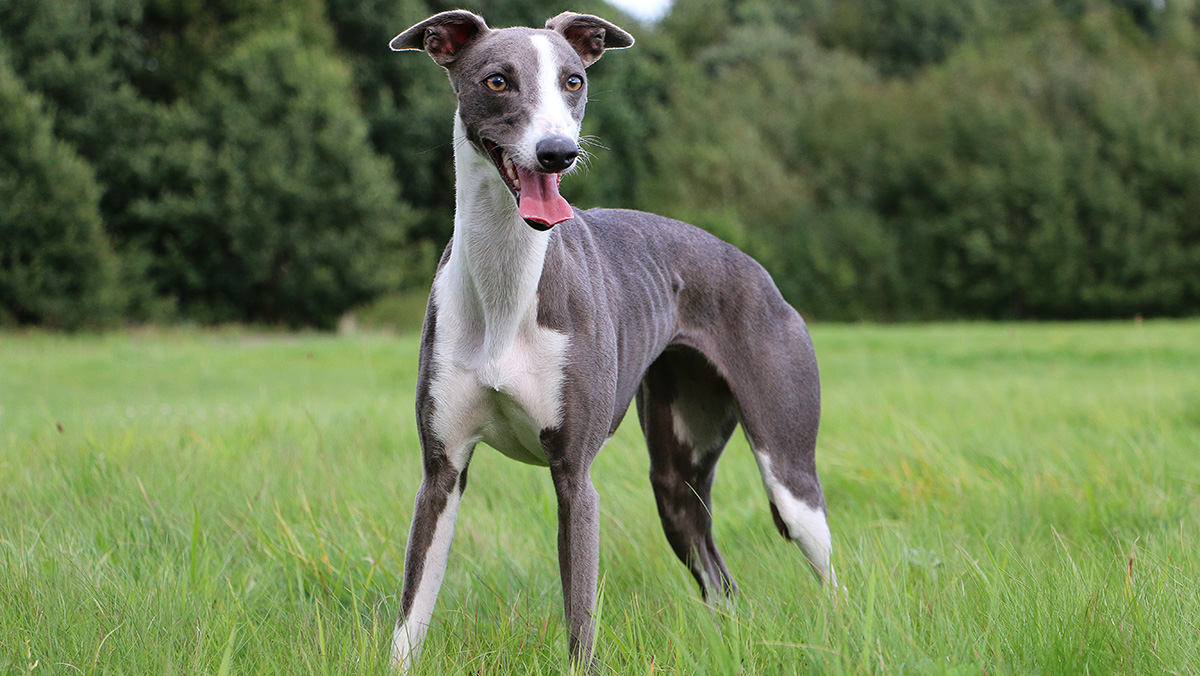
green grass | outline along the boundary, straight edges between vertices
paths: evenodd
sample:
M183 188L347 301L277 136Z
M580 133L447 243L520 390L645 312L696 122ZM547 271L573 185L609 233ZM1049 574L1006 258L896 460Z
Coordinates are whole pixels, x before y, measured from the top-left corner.
M835 565L849 595L828 599L805 569L799 552L776 535L752 457L739 434L724 455L714 493L717 540L743 592L733 613L708 611L661 535L648 481L648 460L632 414L592 468L602 503L602 588L598 640L603 674L1114 674L1200 674L1200 322L1144 324L869 326L816 326L814 335L822 367L825 410L818 459L830 509ZM100 336L0 335L0 674L383 674L399 588L405 539L421 468L412 413L416 338L154 331ZM565 639L557 574L553 491L547 473L482 449L476 457L438 610L418 674L563 674Z

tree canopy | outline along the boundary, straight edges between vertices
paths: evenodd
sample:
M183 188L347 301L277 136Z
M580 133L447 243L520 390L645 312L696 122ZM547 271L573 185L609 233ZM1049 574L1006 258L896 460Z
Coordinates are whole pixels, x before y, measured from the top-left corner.
M494 25L538 25L564 8L600 14L633 32L639 43L594 65L585 133L591 137L589 169L564 180L563 192L577 207L616 206L649 210L693 222L746 249L765 264L790 302L815 319L1082 318L1195 315L1200 308L1200 13L1194 0L683 0L657 25L640 25L602 1L481 0L470 7ZM0 322L72 327L126 320L255 321L328 328L344 312L380 294L426 284L452 224L453 170L450 137L454 101L442 70L420 55L391 53L386 42L402 29L450 4L422 0L79 0L0 0Z

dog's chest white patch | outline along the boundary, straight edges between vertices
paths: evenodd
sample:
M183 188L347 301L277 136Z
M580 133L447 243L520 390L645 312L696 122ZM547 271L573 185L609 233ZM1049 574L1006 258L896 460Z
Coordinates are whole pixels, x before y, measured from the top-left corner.
M499 340L489 339L480 321L446 283L440 285L444 301L439 299L436 331L433 348L434 372L430 390L434 403L434 433L452 447L482 441L510 457L530 464L547 465L547 459L542 449L540 437L542 430L557 428L562 421L561 396L568 339L564 333L538 326L533 309L520 318L508 337Z

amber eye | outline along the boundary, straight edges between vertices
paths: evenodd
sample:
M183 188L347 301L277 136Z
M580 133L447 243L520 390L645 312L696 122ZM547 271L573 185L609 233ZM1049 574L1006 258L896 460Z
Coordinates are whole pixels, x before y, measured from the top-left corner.
M569 91L579 91L583 84L583 81L581 77L577 75L570 75L565 82L565 88Z
M497 92L504 91L509 87L506 79L503 75L495 74L488 77L485 81L486 86L491 90Z

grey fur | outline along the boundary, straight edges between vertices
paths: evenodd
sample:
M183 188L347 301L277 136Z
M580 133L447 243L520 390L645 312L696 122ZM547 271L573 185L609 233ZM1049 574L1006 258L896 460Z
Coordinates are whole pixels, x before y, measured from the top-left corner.
M742 424L761 464L770 468L773 482L823 516L825 505L814 459L820 409L820 392L816 358L806 326L759 264L734 247L693 226L655 215L629 210L595 209L579 211L551 231L537 284L536 324L569 337L562 375L561 425L540 430L540 443L558 498L558 548L570 653L574 662L592 666L593 619L599 556L599 499L588 472L594 457L617 428L634 398L651 457L651 482L668 543L696 578L705 599L733 596L738 590L713 541L710 492L718 458L738 422ZM392 49L425 49L447 70L459 103L459 116L471 147L486 158L493 144L508 150L525 130L534 101L537 58L530 35L548 35L563 77L579 76L585 84L576 92L562 94L575 121L582 120L587 92L584 69L607 49L632 45L632 36L600 18L566 12L548 21L546 29L515 28L496 30L468 11L442 12L398 35ZM439 330L440 297L430 297L420 353L417 411L425 474L418 496L408 545L399 627L404 624L425 574L426 558L449 500L466 487L466 465L456 469L433 425L437 405L429 386L438 377L433 350ZM788 527L773 501L770 510L782 534L799 541L819 575L829 559ZM496 73L509 85L502 91L486 92L480 84ZM439 275L451 258L449 245L439 265Z

